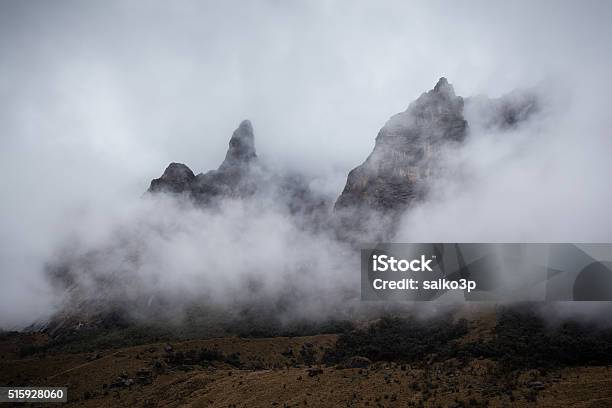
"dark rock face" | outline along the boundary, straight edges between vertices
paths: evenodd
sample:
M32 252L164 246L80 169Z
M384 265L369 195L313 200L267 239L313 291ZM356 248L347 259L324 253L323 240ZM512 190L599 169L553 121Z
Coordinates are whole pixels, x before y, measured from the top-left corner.
M225 160L220 166L220 170L237 166L241 166L249 164L257 158L255 150L254 137L252 125L249 120L244 120L234 132L230 140L228 149Z
M465 100L455 94L453 87L445 78L440 78L433 89L423 94L404 111L391 117L378 133L374 149L364 163L350 171L345 187L335 203L330 224L328 201L312 192L303 177L271 170L260 163L256 153L252 123L245 119L233 133L225 158L218 169L196 175L185 165L172 162L160 178L152 181L148 192L167 192L187 195L200 204L209 204L217 198L228 197L243 198L264 191L276 201L285 204L291 214L307 215L302 221L308 224L331 225L342 239L365 241L376 241L391 237L396 220L407 208L425 198L433 177L439 175L443 166L441 153L444 148L460 144L465 140L469 129L465 116L469 116L474 128L497 131L515 128L540 110L536 91L516 91L499 98L473 97Z
M436 170L436 162L440 148L447 144L462 142L466 136L468 127L463 115L464 102L462 98L455 95L453 88L444 77L440 79L433 89L422 95L403 112L391 117L379 132L373 151L363 164L355 168L349 173L346 185L335 205L335 210L339 217L343 228L366 228L363 224L367 214L378 213L382 216L391 216L408 207L411 203L424 197L427 187L427 180Z
M257 182L257 156L255 150L253 129L250 121L244 120L234 132L230 140L228 149L225 159L218 169L196 175L185 165L177 163L170 164L160 179L153 179L147 192L155 193L160 192L167 192L188 195L198 202L208 203L216 197L248 196L255 191Z
M203 205L211 204L216 198L245 198L261 192L278 203L285 205L289 214L302 216L295 220L305 228L316 228L324 223L331 205L327 199L316 194L309 188L307 179L297 174L280 174L259 163L255 148L253 127L250 121L244 120L233 133L229 143L229 147L224 160L218 169L195 175L185 164L171 163L162 176L152 181L148 192L153 193L163 192L186 195Z
M149 190L151 192L166 191L176 193L180 193L187 190L192 182L195 178L195 176L191 170L185 165L180 163L171 163L166 169L160 178L152 180Z

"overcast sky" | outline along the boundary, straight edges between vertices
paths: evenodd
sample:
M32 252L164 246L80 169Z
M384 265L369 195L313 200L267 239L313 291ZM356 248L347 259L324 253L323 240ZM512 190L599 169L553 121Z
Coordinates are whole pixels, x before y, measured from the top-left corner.
M2 97L2 164L21 174L53 174L77 183L86 180L94 184L143 186L170 161L182 161L198 172L217 166L223 157L229 136L241 119L250 118L255 126L259 154L277 162L294 163L313 169L334 165L346 170L363 160L372 147L375 134L390 115L402 110L422 92L431 88L439 76L447 76L461 96L482 93L496 95L552 77L562 82L573 83L577 77L606 79L609 71L610 3L606 1L569 2L457 2L329 1L177 1L22 2L5 0L0 3L0 90Z
M348 170L362 162L371 151L378 130L392 114L402 111L421 93L433 87L439 76L446 76L461 96L483 93L492 96L545 81L553 82L580 107L580 118L592 125L581 137L589 138L593 131L601 141L609 136L612 2L606 1L467 1L463 2L351 1L4 1L0 3L0 191L0 269L7 279L6 292L36 279L41 257L49 248L56 227L67 222L64 214L76 208L103 208L127 197L138 197L172 160L188 164L196 173L218 167L224 156L230 135L242 119L250 119L254 124L258 154L266 161L328 177L329 189L340 191ZM608 152L609 144L596 144L598 152Z

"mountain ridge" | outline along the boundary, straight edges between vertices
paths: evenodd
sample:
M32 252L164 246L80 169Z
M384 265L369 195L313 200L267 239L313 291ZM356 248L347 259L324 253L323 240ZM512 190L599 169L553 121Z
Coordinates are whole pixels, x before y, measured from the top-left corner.
M272 205L282 220L303 233L311 240L328 240L339 246L357 250L362 243L392 240L399 217L412 206L426 199L431 180L440 174L443 149L462 145L469 136L470 126L464 115L465 99L455 94L453 87L445 78L440 78L436 85L409 105L405 111L392 116L378 132L374 149L364 162L351 170L341 194L334 200L320 194L310 187L309 179L300 174L292 174L272 169L256 155L254 127L249 120L242 121L230 139L225 157L218 168L196 175L186 164L171 162L160 177L152 180L147 191L150 195L167 194L188 198L197 206L221 209L227 200L249 200L258 204L255 208ZM54 322L39 324L52 333L58 326L67 331L75 320L80 326L83 320L105 321L106 309L116 314L143 306L146 314L152 312L151 300L160 298L147 292L128 300L122 299L123 281L133 279L131 267L137 272L143 257L139 245L130 242L130 236L122 236L120 232L104 246L63 253L47 265L47 275L64 293L66 306L53 318ZM538 111L539 100L527 93L492 99L478 99L478 108L492 112L486 124L496 129L518 126ZM292 294L280 303L271 298L272 307L286 307L296 296L293 288L289 288ZM109 256L124 260L117 271L106 265ZM119 299L108 299L105 294L119 286ZM166 306L156 299L152 304L164 310ZM86 319L73 318L82 314ZM140 306L129 303L141 302Z

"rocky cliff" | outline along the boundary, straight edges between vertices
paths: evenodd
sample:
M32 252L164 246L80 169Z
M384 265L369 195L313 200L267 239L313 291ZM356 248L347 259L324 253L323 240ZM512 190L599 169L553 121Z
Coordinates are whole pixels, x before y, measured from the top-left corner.
M433 89L423 94L404 111L391 117L378 133L374 150L363 164L355 168L349 173L346 185L335 205L335 209L358 208L385 212L404 208L413 201L422 197L426 189L427 179L435 167L438 152L442 146L448 143L458 143L464 140L468 127L463 115L463 99L455 95L453 88L445 78L441 78Z
M381 129L377 135L374 149L364 163L350 171L345 187L335 204L336 221L339 225L341 236L360 240L378 240L387 238L396 216L413 203L424 198L427 190L428 180L436 170L440 150L444 145L461 143L466 137L468 125L463 115L464 102L462 97L456 96L452 85L445 78L441 78L433 89L423 94L404 111L391 117Z
M219 196L228 197L242 197L250 195L256 190L258 164L254 141L253 127L250 121L244 120L234 132L230 140L225 159L218 169L195 175L187 165L179 163L171 163L166 169L160 178L152 180L148 191L152 193L161 192L168 192L188 195L197 201L206 203Z
M501 131L518 126L540 110L535 91L516 91L496 99L479 96L465 99L456 95L452 85L443 76L433 88L412 102L405 111L392 116L380 130L376 138L375 147L364 163L350 171L345 187L335 202L331 222L327 219L329 214L325 200L311 191L306 180L298 174L289 175L271 171L260 162L256 153L253 129L250 121L244 120L233 133L225 159L217 169L195 175L185 164L171 163L160 178L152 180L148 191L152 193L165 192L187 195L199 203L208 204L221 197L245 198L263 190L274 193L278 201L286 203L292 213L308 214L308 220L323 225L331 225L342 239L357 242L391 239L397 218L411 206L426 198L432 178L439 174L443 164L442 152L445 148L461 145L469 134L467 111L476 128Z
M307 180L302 175L272 169L260 162L256 153L253 128L250 120L244 120L234 132L229 142L229 146L224 160L217 169L195 175L187 165L179 163L170 163L160 178L152 180L148 192L153 193L163 193L184 194L202 205L212 204L216 199L231 198L247 198L259 193L267 199L271 199L276 203L285 207L290 214L303 216L295 220L305 227L314 228L324 224L323 220L328 214L327 208L331 206L324 197L314 192L309 188Z
M469 127L464 114L465 103L463 98L455 94L453 86L443 76L433 88L411 103L406 110L391 117L381 129L377 135L374 149L365 162L349 172L346 184L334 207L334 218L340 237L356 242L388 240L392 237L397 219L406 209L425 198L432 178L438 175L443 163L442 152L444 148L461 145L468 135ZM534 91L515 91L507 95L494 99L483 97L468 98L468 103L479 128L502 130L515 127L532 116L540 108Z

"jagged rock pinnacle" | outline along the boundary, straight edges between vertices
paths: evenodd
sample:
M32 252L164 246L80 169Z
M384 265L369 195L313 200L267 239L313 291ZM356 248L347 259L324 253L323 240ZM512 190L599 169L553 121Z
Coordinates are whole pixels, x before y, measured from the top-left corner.
M187 189L190 183L195 179L195 175L189 167L184 164L172 162L165 170L163 174L160 178L152 180L149 190L151 192L166 190L167 191L179 193Z
M451 85L445 77L441 77L436 84L433 89L435 92L447 94L454 97L455 95L453 86Z
M432 89L424 93L408 106L407 110L391 117L379 132L373 151L363 164L355 168L349 173L346 185L335 205L335 210L346 213L340 215L343 227L350 228L355 227L361 236L365 235L367 220L363 222L364 215L376 211L389 215L396 216L413 203L424 198L427 191L429 178L436 172L439 165L439 152L445 144L463 142L467 132L467 123L463 116L463 99L455 95L453 88L443 76Z
M168 181L174 181L189 180L195 178L194 174L189 167L182 163L178 163L172 162L166 169L163 174L161 178Z
M178 163L171 163L160 178L152 180L148 192L158 192L162 191L174 193L185 193L202 202L207 202L218 196L245 196L253 193L256 188L252 174L253 164L256 156L252 123L245 119L233 133L229 143L229 147L225 159L218 169L195 175L186 165Z
M225 159L220 168L221 169L239 164L244 164L248 163L257 157L255 149L253 130L252 123L248 120L244 120L234 132L230 140L228 150Z

